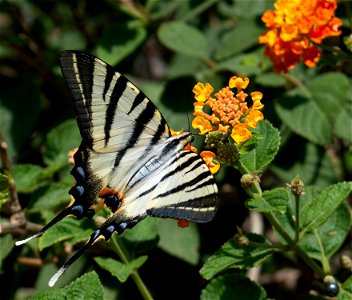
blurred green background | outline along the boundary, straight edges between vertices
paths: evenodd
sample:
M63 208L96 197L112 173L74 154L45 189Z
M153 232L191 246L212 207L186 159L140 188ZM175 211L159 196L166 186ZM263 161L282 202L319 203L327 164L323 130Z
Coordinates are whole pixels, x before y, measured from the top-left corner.
M336 53L327 51L321 64L311 70L299 65L290 75L307 85L314 96L309 101L293 89L293 78L273 73L271 62L263 54L264 48L258 44L258 37L266 30L260 18L266 10L273 7L273 1L198 0L94 1L83 0L69 1L0 0L0 128L7 144L20 201L29 221L40 224L47 222L70 201L67 193L74 181L69 172L71 167L67 162L67 153L81 143L68 93L59 68L58 55L60 51L72 49L86 51L114 66L144 91L160 110L172 128L189 130L194 100L192 88L198 81L211 83L217 91L234 74L248 76L251 81L248 91L263 91L264 116L276 127L280 129L282 147L273 165L263 173L262 182L264 187L279 186L291 181L298 172L305 184L313 184L322 188L338 181L352 179L352 127L348 126L352 117L351 78L352 71L351 56L341 39L351 33L346 15L349 2L341 2L337 13L346 26L341 37L329 39L324 46L339 49ZM146 219L134 230L124 234L123 241L133 259L143 254L148 255L148 259L139 270L141 277L156 299L198 299L201 291L208 284L197 272L205 259L236 233L236 225L241 225L249 212L243 203L246 197L239 184L240 176L234 169L223 167L217 178L221 194L219 213L212 222L179 229L174 220ZM47 288L47 281L72 251L73 245L84 241L95 227L94 222L68 219L55 233L40 240L31 242L28 246L14 247L14 241L25 236L1 235L0 271L1 299L25 299ZM58 286L63 286L87 271L96 270L103 285L105 299L140 299L140 294L131 278L122 284L95 261L94 255L116 256L101 242L72 266ZM303 280L303 286L293 291L270 282L266 286L269 296L296 300L309 283ZM276 257L267 268L293 266L289 257ZM8 222L9 215L5 208L1 213L1 222ZM201 140L197 138L196 146L201 146ZM41 298L49 298L49 292Z

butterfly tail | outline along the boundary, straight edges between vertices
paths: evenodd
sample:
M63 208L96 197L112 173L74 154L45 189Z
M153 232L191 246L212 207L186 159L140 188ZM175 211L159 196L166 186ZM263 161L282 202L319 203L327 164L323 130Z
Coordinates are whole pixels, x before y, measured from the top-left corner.
M37 233L23 240L17 241L14 245L19 246L26 243L31 240L37 237L39 237L50 228L56 224L64 218L69 215L73 215L77 217L79 219L83 217L84 216L90 218L94 215L94 210L90 209L84 209L83 205L74 204L62 210L58 215L57 215Z
M51 287L53 287L61 275L88 249L99 237L104 237L105 240L108 240L114 232L121 234L127 226L127 223L123 222L118 224L110 224L110 222L106 222L90 236L90 238L85 245L81 248L72 256L68 259L65 263L58 271L50 280L48 284Z

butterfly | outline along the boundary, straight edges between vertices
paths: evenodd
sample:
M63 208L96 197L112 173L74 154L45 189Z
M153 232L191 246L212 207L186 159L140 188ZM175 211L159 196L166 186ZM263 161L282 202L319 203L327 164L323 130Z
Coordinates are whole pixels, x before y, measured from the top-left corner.
M79 219L84 217L92 218L96 212L104 207L108 207L112 214L101 226L92 233L87 243L70 258L49 281L49 286L53 286L62 273L90 246L101 236L107 241L113 233L122 234L126 228L131 228L147 216L173 218L198 222L207 222L213 218L217 208L218 190L214 178L205 163L199 155L184 148L194 140L191 132L184 132L174 136L162 115L144 93L111 66L94 56L78 51L63 51L59 55L61 69L72 99L75 113L82 140L74 158L75 165L71 172L77 183L69 191L72 202L36 234L15 244L20 245L36 237L40 236L48 229L68 215L72 215Z

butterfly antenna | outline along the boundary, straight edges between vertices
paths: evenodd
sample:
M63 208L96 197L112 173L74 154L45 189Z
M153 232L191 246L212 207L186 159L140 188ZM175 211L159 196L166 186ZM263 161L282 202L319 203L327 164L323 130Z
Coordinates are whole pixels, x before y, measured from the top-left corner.
M71 209L71 207L67 207L67 208L63 210L46 225L37 233L26 239L15 242L15 245L18 246L22 245L35 238L40 236L51 227L60 221L65 217L70 214L72 214Z
M53 287L61 275L86 251L87 247L88 248L101 236L102 236L107 240L111 237L112 233L116 232L119 234L121 234L127 226L127 223L122 222L124 223L114 224L104 223L101 227L94 232L92 234L90 238L85 245L81 248L72 256L68 259L65 263L50 280L48 284L51 287Z

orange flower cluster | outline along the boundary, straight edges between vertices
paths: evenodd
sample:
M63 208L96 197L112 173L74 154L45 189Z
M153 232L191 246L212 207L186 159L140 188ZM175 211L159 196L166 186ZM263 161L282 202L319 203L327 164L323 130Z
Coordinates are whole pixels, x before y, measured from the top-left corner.
M246 100L248 94L244 93L243 89L245 89L249 83L249 79L233 76L229 82L229 86L222 88L219 92L215 94L215 98L210 96L214 89L209 83L204 84L198 83L193 89L197 102L194 103L194 118L192 122L192 127L200 130L201 135L205 134L211 131L219 131L225 134L229 133L235 142L239 144L251 138L251 134L248 128L256 128L258 121L263 120L263 114L259 111L263 106L260 101L263 96L261 92L251 92L253 104L249 109ZM205 106L209 106L212 110L212 114L208 114L202 110ZM231 88L237 88L236 96Z
M264 118L263 114L259 110L263 108L263 104L260 102L263 96L261 92L254 92L250 93L253 104L250 108L245 99L249 96L243 90L249 85L249 79L233 76L230 80L228 85L215 94L215 99L211 95L215 89L208 83L199 83L192 88L197 102L194 103L194 118L192 122L192 127L200 130L200 135L206 135L205 143L211 148L216 148L219 159L229 164L233 163L238 157L238 150L236 146L250 139L252 135L249 129L256 127L258 122ZM218 170L220 166L218 162L214 162L215 154L210 151L204 151L200 154L206 162L211 171L214 173ZM211 113L205 112L211 108ZM236 94L231 90L236 89Z
M335 0L279 0L274 4L275 10L268 10L263 14L262 19L268 29L266 33L259 37L259 43L266 44L265 54L272 60L276 71L287 71L291 69L302 59L305 65L312 68L319 61L320 55L320 51L316 44L321 44L323 39L327 37L340 35L339 27L342 25L342 21L334 15L337 4Z

